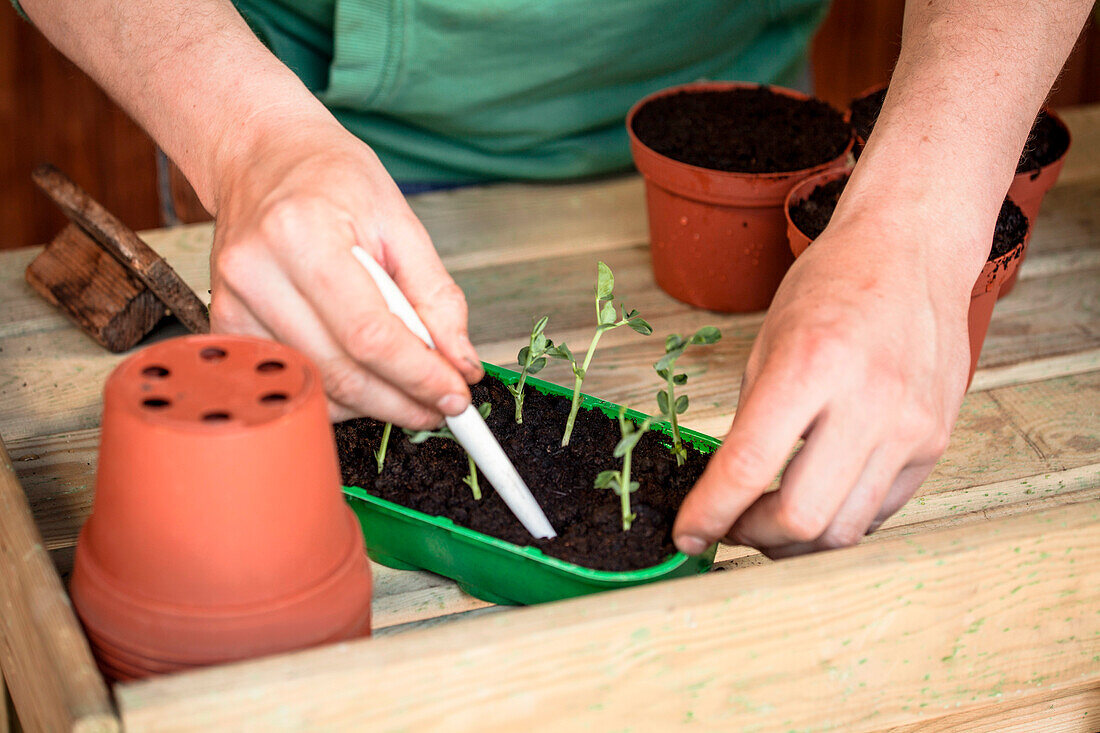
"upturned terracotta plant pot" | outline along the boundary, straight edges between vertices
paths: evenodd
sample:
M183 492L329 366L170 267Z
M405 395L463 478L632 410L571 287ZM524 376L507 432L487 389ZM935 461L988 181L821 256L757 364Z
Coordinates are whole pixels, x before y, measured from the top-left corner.
M998 257L987 261L972 290L970 307L968 313L968 331L970 346L970 361L968 387L973 378L984 341L988 331L994 307L1000 290L1004 284L1016 271L1031 233L1031 220L1028 219L1026 232L1021 241L1008 251ZM802 182L790 192L784 205L790 249L796 258L808 248L813 239L794 222L791 214L792 208L804 202L819 187L834 181L846 179L850 173L849 169L839 168L821 173Z
M640 110L653 101L676 94L754 89L760 85L731 82L716 82L684 85L662 90L639 101L630 111L626 121L634 161L645 180L653 268L657 285L677 299L707 309L729 312L751 312L767 308L779 284L793 260L785 240L783 202L791 188L804 179L847 159L851 145L850 137L844 151L812 167L775 173L742 173L710 169L677 161L652 149L636 136L633 124ZM767 89L792 99L809 100L808 95L775 86Z
M94 507L78 541L71 587L72 599L106 673L126 678L261 655L370 633L370 569L356 518L343 501L335 447L319 372L304 356L287 347L259 339L231 336L191 336L158 343L125 360L107 379Z
M1019 172L1014 176L1008 195L1021 209L1032 225L1035 223L1044 197L1055 184L1063 168L1066 156L1072 140L1068 127L1052 109L1044 108L1044 112L1065 133L1066 147L1061 155L1051 162L1036 169ZM1005 281L1000 290L999 297L1007 295L1015 285L1019 270L1026 258L1030 235L1017 267Z

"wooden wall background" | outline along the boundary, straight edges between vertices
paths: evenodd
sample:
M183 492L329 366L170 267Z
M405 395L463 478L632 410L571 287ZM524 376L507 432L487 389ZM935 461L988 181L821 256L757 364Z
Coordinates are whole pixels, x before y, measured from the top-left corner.
M36 164L54 162L127 223L140 230L161 224L153 143L85 75L54 50L31 25L20 19L5 0L0 0L0 247L30 245L48 240L63 226L63 216L30 184L29 173ZM812 55L818 94L839 106L867 87L887 80L899 46L903 0L835 0L828 18L817 37ZM1100 101L1100 33L1095 22L1086 29L1051 98L1055 106Z

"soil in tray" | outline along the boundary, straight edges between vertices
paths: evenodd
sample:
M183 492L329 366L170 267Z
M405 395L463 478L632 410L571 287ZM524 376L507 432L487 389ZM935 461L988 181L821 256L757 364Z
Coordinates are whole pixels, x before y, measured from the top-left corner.
M813 240L823 232L829 221L847 181L846 177L816 187L804 201L794 203L790 208L791 219L801 232ZM1018 206L1006 198L1002 205L996 224L989 260L994 260L1010 251L1023 240L1027 233L1028 221Z
M678 468L665 443L664 434L648 432L633 452L632 478L641 484L630 500L637 517L629 531L622 531L620 499L611 489L594 489L593 482L601 470L621 468L621 461L611 454L620 437L618 422L597 410L580 410L569 446L559 445L571 402L527 388L521 425L514 422L514 398L500 382L488 376L471 389L476 406L488 401L493 406L486 422L548 516L559 536L553 540L533 540L479 472L483 498L477 502L463 480L468 468L464 451L452 440L433 438L414 446L400 429L393 429L382 475L378 474L373 452L380 444L383 424L369 419L350 420L334 426L344 485L357 486L376 496L431 515L447 516L458 524L516 544L537 546L547 554L587 567L604 570L635 570L658 564L675 551L670 532L680 504L705 467L708 457L689 448L688 462Z
M704 92L681 92L659 97L641 107L634 116L632 126L637 139L655 151L680 162L715 170L748 173L788 172L813 167L836 158L844 152L850 137L850 130L841 113L823 101L794 99L762 87Z
M1027 138L1016 169L1017 174L1029 171L1034 171L1055 161L1065 153L1069 144L1068 134L1064 128L1044 111L1040 111ZM852 101L850 108L850 123L859 138L866 141L877 119L886 94L886 88Z

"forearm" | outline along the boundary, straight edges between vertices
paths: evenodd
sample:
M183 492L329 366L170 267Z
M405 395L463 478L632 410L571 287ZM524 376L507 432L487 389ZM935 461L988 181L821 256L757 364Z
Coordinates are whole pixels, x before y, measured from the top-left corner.
M967 0L922 0L907 2L901 53L878 121L833 221L891 211L901 220L922 219L931 246L952 246L956 269L974 275L987 257L991 231L1032 122L1064 62L1091 7L1091 0L971 2ZM952 236L940 239L939 231Z
M331 119L324 107L315 99L294 74L263 46L228 0L150 0L122 2L111 0L23 0L22 7L47 38L75 63L87 72L142 125L184 172L208 210L217 213L221 172L235 159L246 154L252 138L272 126L308 119Z

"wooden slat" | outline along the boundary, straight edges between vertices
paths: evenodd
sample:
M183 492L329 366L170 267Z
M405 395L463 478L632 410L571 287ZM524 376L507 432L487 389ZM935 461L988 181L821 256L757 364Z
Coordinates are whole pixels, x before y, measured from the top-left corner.
M102 382L123 356L109 354L72 329L39 331L0 339L0 430L12 438L60 433L98 425ZM527 272L515 265L481 269L458 275L471 297L471 335L486 361L511 364L534 314L551 314L548 332L555 340L584 344L591 336L588 271L594 268L591 258L578 255L547 263L540 274ZM1100 344L1100 302L1095 284L1100 277L1100 268L1088 270L1074 269L1060 275L1021 281L1018 291L998 305L979 367L978 386L983 385L981 371L1056 356L1042 365L1051 371L1031 377L1053 376L1082 370L1078 353L1094 351ZM661 335L712 323L723 329L723 341L698 357L696 364L713 364L718 381L692 381L692 390L722 390L713 401L721 400L726 414L733 413L742 369L763 315L716 314L695 310L668 297L653 286L646 250L634 247L606 256L616 272L625 301L643 312ZM650 366L661 351L657 338L643 339L625 328L606 334L585 386L586 392L648 406L656 385ZM545 371L546 378L569 381L564 364L554 363ZM176 324L154 332L152 339L184 333ZM535 287L541 278L557 285Z
M1090 444L1090 417L1100 412L1100 371L1077 377L1068 377L1039 385L1017 385L967 397L949 449L917 496L868 541L898 534L956 525L982 523L989 519L1058 504L1100 498L1100 445ZM45 543L63 575L71 568L71 548L91 506L97 432L88 430L44 440L36 439L13 442L12 453ZM374 625L379 629L466 611L486 605L464 594L451 582L430 574L395 571L375 565ZM718 563L729 568L759 563L746 548L721 548ZM704 428L711 422L720 435L725 416L706 417L702 403L691 427ZM1042 453L1037 452L1032 442L1042 445Z
M116 687L121 713L128 730L179 730L213 725L346 728L387 730L620 729L671 730L676 728L869 730L928 721L982 707L989 702L1037 702L1100 680L1100 516L1094 504L998 520L981 534L962 528L724 573L476 618L428 630ZM980 575L959 571L980 566Z
M0 609L0 664L23 725L31 731L118 731L118 723L109 700L105 682L95 667L89 647L63 588L45 550L4 445L0 441Z
M1096 733L1099 729L1097 722L1100 717L1100 685L1082 685L1054 699L1044 699L1038 702L1025 701L1005 704L998 701L960 714L946 716L936 720L891 728L889 733L956 733L961 730L970 733Z

